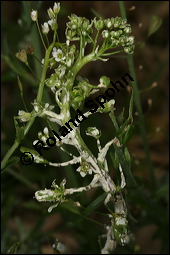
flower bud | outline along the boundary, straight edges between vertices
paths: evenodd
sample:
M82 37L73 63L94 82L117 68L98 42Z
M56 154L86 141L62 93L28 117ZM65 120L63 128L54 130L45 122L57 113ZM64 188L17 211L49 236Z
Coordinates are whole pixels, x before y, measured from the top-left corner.
M89 20L85 19L82 24L82 30L87 30L89 26L90 23Z
M101 19L97 21L95 19L94 24L94 25L97 30L99 30L103 29L104 25L104 21Z
M116 28L120 26L122 22L122 18L118 17L117 16L114 20L114 24L113 24L115 28L116 26Z
M38 17L38 13L37 10L32 10L31 14L31 18L33 21L37 21Z
M60 3L54 3L53 10L54 14L58 15L57 14L59 13L60 9Z
M104 38L108 38L109 36L109 31L107 30L103 30L102 33L102 37Z
M112 26L112 23L111 19L106 19L105 22L106 27L109 28Z
M130 34L132 30L131 27L128 26L124 28L124 32L128 34L129 32Z
M53 8L49 8L47 11L48 14L50 19L55 19L55 14L52 9Z
M51 27L51 28L53 31L58 29L58 25L55 19L52 19L48 21L48 23Z
M124 48L124 52L128 54L133 54L134 50L134 45L131 46L125 47Z
M104 106L106 108L102 109L102 112L109 112L110 111L112 106L115 104L115 100L113 99L109 100L111 101L105 103Z
M48 34L49 30L49 26L47 22L45 22L42 26L42 33L47 34Z
M18 116L20 117L18 117L22 122L26 122L30 120L29 119L31 118L31 113L26 112L22 110L18 112Z
M106 88L110 83L110 78L109 78L106 76L102 76L99 81L100 81L100 84L105 86Z

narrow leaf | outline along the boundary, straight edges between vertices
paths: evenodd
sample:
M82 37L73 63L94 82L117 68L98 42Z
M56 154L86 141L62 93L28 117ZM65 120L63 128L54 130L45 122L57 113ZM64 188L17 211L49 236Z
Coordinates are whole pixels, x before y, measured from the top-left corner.
M162 24L163 21L160 17L156 16L153 15L151 18L149 29L148 34L148 38L150 36L158 30Z

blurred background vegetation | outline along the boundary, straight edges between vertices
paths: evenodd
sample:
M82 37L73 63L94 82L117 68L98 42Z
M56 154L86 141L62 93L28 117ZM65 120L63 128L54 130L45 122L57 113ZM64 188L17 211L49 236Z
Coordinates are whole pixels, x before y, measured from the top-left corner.
M149 195L155 206L150 206L138 197L135 190L128 191L127 202L131 216L129 220L131 230L134 235L134 243L124 247L117 247L116 254L138 253L151 254L168 254L168 248L168 106L168 13L168 1L125 1L128 22L131 24L136 44L134 57L136 72L140 93L152 163L157 184L155 191L151 192L149 172L139 128L140 123L137 118L138 112L134 108L134 118L135 128L134 133L128 145L132 158L132 171L139 184ZM105 215L107 211L102 205L104 198L102 191L97 189L73 197L73 199L80 202L84 208L78 210L73 207L71 200L66 204L61 205L51 213L47 212L48 204L39 204L33 197L36 190L50 187L51 183L55 178L58 184L65 176L67 180L67 187L74 187L89 183L90 179L80 177L73 167L54 168L47 166L35 164L25 166L18 162L7 168L2 175L2 254L22 253L27 254L52 254L56 252L51 247L57 237L66 247L68 253L94 254L99 252L98 235L105 233L102 224L107 223ZM36 81L27 68L15 58L15 53L19 50L32 45L36 56L41 60L44 53L35 25L30 18L30 13L33 8L39 10L39 20L41 24L48 20L46 9L53 6L54 1L1 1L1 36L2 34L1 84L2 128L1 132L2 144L2 159L13 143L15 136L15 130L13 120L13 116L18 114L18 110L24 109L17 83L17 74L20 78L24 88L24 98L29 111L33 110L31 104L36 96L37 88ZM65 24L68 20L67 16L72 13L91 19L97 13L104 18L120 16L119 1L61 1L61 10L58 20L59 28L58 32L61 43L65 41ZM88 78L92 84L98 84L99 78L104 75L108 76L114 82L129 70L127 59L122 55L116 55L107 62L90 63L82 69L81 75ZM84 131L86 127L95 125L102 130L102 145L113 137L113 126L107 114L90 116L82 126L82 135L90 148L96 155L96 148L95 141L84 136ZM21 145L32 148L32 143L37 137L37 133L45 127L45 122L37 119ZM128 109L130 95L128 89L116 94L115 98L116 116L124 109ZM52 148L48 156L54 162L60 162L68 160L65 154ZM29 63L39 78L41 74L41 67L34 58L30 58ZM51 94L46 88L43 100L45 102L54 102ZM109 160L112 179L115 175L112 162ZM20 157L19 147L15 152L14 156Z

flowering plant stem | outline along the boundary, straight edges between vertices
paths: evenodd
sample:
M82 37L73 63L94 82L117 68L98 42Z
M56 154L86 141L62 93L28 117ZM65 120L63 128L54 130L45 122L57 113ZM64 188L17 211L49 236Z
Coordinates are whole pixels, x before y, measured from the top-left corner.
M66 166L74 164L80 164L76 171L80 173L81 177L92 175L92 179L90 183L84 187L66 188L66 179L63 179L59 187L53 180L52 189L39 190L35 192L35 197L38 202L50 202L54 203L48 209L49 214L59 204L67 201L67 197L72 194L90 190L99 186L106 194L104 205L109 209L109 225L105 227L105 243L101 251L102 254L107 254L113 251L118 244L123 245L129 243L130 239L127 216L127 209L122 190L126 185L135 187L136 183L131 172L131 159L126 144L131 134L133 118L132 119L133 99L133 94L131 97L129 109L129 115L126 121L118 124L113 113L113 107L116 101L112 98L110 101L100 100L95 111L91 109L85 112L83 116L86 118L96 112L101 113L112 112L111 117L115 126L116 132L115 137L102 146L100 142L101 131L94 127L88 127L86 131L86 136L91 136L96 140L97 150L97 156L94 156L90 149L85 143L80 133L80 119L77 120L78 124L72 121L73 125L69 127L70 133L64 125L68 126L72 108L78 112L86 105L85 101L90 95L95 93L102 88L107 88L110 83L110 79L105 76L101 77L97 86L92 86L87 79L77 75L80 70L89 62L98 60L109 61L103 57L123 52L132 55L134 48L134 37L129 35L131 32L131 27L127 20L119 17L104 20L101 18L98 20L94 19L90 21L85 18L72 14L66 28L66 43L56 42L57 32L58 27L57 20L57 16L60 9L60 4L55 3L53 7L47 10L50 20L42 25L42 33L38 24L38 12L32 9L31 16L32 20L37 23L38 30L45 50L45 56L43 62L43 68L36 99L33 104L34 108L31 113L22 111L19 111L18 116L14 118L14 122L16 129L16 138L14 144L7 153L2 162L3 169L10 157L29 131L37 116L47 119L47 123L52 122L59 124L62 138L62 142L57 141L54 145L59 147L63 151L68 153L71 159L61 163L49 161L43 157L40 157L37 151L23 147L19 148L23 153L26 151L31 153L34 159L34 163L47 164L54 167ZM106 155L112 145L114 147L115 157L115 168L118 173L116 181L111 178ZM45 84L50 88L55 97L56 104L53 106L46 102L42 102L43 93ZM50 136L48 128L46 126L42 132L38 132L39 143L42 141L45 147L49 147L49 142ZM42 34L46 36L50 30L49 24L53 33L53 41L48 48L46 48ZM17 58L24 63L27 63L27 51L24 49L15 54ZM68 152L61 146L70 145L76 149L78 156ZM90 42L92 51L86 56L86 46ZM50 77L47 79L47 68L54 69ZM52 110L55 106L61 108L59 114ZM28 123L20 127L17 120ZM101 33L102 42L98 42L99 33ZM75 39L79 41L79 47L74 43ZM37 145L37 141L33 141L33 145ZM110 205L115 208L110 209ZM66 131L61 132L62 128Z
M138 114L139 123L139 127L143 142L145 154L149 169L150 173L150 178L152 190L155 191L156 186L156 182L155 178L153 165L151 159L149 147L148 143L147 138L145 123L141 105L140 94L138 87L136 74L135 70L134 61L133 55L128 55L126 56L128 63L130 72L132 76L133 78L134 76L134 83L132 84L134 95L134 100ZM119 1L120 10L122 18L126 18L126 10L124 5L124 1Z
M18 147L21 142L29 131L34 122L36 117L35 112L33 109L32 116L26 125L24 129L24 135L23 139L19 141L17 140L15 140L14 144L12 146L6 154L1 163L1 169L2 173L4 168L5 167L6 163ZM46 76L47 68L48 70L49 59L53 46L54 48L55 40L55 36L53 42L48 48L46 51L44 63L40 84L38 90L38 92L37 96L36 101L40 103L42 99L44 87L44 84Z

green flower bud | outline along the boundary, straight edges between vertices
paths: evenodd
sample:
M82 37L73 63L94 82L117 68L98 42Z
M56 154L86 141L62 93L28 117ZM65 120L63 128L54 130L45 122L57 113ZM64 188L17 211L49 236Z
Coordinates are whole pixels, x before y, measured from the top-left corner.
M104 103L104 108L105 106L104 110L103 108L100 109L99 107L101 113L102 112L107 112L111 111L111 107L115 104L115 100L113 99L108 102Z
M57 14L59 13L60 9L60 3L54 3L53 10L54 14L58 15Z
M127 19L123 19L121 22L121 23L119 27L121 28L125 28L127 25Z
M122 22L122 18L118 17L117 16L114 20L114 22L113 26L116 28L120 26Z
M55 19L55 14L52 9L53 8L49 8L47 11L48 15L50 19Z
M126 26L124 29L124 32L128 34L129 32L130 34L132 30L130 26Z
M111 38L117 38L115 39L119 38L120 34L120 32L118 31L111 31L110 34Z
M56 21L56 19L52 19L48 21L48 23L51 27L51 28L53 31L58 29L58 25Z
M112 27L112 23L111 19L106 19L105 22L104 22L107 28L111 28Z
M131 46L124 47L124 52L128 54L133 54L134 51L134 47L136 46L133 45Z
M99 30L103 29L104 25L104 21L101 19L97 21L96 22L96 18L94 21L94 25L97 30Z
M55 67L56 66L56 62L54 58L52 58L49 60L50 68L50 69Z
M76 51L76 46L73 44L70 48L70 53L74 54Z
M47 86L51 88L52 87L56 86L58 88L62 87L61 86L61 81L55 73L54 73L49 77L51 78L48 78L45 82Z
M110 34L108 30L103 30L102 33L102 37L104 38L108 38Z
M102 76L99 81L100 81L100 84L105 86L107 88L110 83L110 78L109 78L106 76Z
M82 24L82 30L87 30L89 26L90 23L89 20L85 19Z

